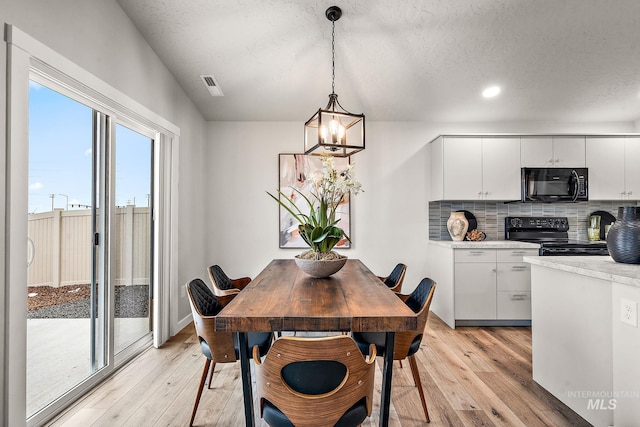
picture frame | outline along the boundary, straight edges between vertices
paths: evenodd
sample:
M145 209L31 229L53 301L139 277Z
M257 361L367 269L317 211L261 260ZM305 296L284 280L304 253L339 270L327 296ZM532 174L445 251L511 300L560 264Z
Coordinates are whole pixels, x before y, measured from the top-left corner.
M297 153L280 153L279 158L279 175L278 188L286 195L297 194L294 189L301 191L305 196L309 197L311 189L312 175L321 172L323 167L320 156L308 155ZM303 249L309 247L298 234L297 228L299 223L286 209L279 205L279 248L288 249ZM350 194L346 194L344 200L336 210L336 218L340 220L337 225L352 239L350 225ZM350 157L345 158L333 158L334 165L338 171L345 170L350 163ZM334 249L347 249L351 247L351 242L345 239L336 245ZM301 201L300 207L303 213L308 213L308 207L303 199L298 196Z

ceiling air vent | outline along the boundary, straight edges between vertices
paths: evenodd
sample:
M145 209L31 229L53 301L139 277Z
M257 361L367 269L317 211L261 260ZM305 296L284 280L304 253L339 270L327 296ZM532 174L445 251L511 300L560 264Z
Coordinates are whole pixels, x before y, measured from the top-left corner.
M212 96L224 96L223 92L222 91L217 83L215 79L212 75L200 75L200 77L204 83L208 90Z

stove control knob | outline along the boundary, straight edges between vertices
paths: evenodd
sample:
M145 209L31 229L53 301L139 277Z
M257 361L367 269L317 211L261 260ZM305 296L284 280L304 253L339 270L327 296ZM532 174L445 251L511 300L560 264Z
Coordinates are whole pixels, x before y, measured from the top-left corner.
M522 225L522 220L519 218L512 218L510 222L513 227L521 227Z

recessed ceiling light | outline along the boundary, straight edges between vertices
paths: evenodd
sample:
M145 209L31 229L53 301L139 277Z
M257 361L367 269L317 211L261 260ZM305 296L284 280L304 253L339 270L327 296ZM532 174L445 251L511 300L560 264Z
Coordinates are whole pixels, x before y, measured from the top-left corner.
M483 97L488 98L494 97L498 95L499 94L501 90L499 86L493 86L485 89L482 93Z

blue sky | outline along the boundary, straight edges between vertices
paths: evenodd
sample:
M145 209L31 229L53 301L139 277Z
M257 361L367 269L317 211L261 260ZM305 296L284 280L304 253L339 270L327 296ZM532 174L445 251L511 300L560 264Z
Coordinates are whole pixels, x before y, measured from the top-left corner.
M64 208L73 205L91 205L92 129L92 109L78 102L31 81L30 88L29 143L29 213L37 213L51 210L52 202L50 194L54 194L54 208ZM147 196L150 192L151 139L118 124L116 130L116 205L121 206L132 204L139 206L147 206Z

